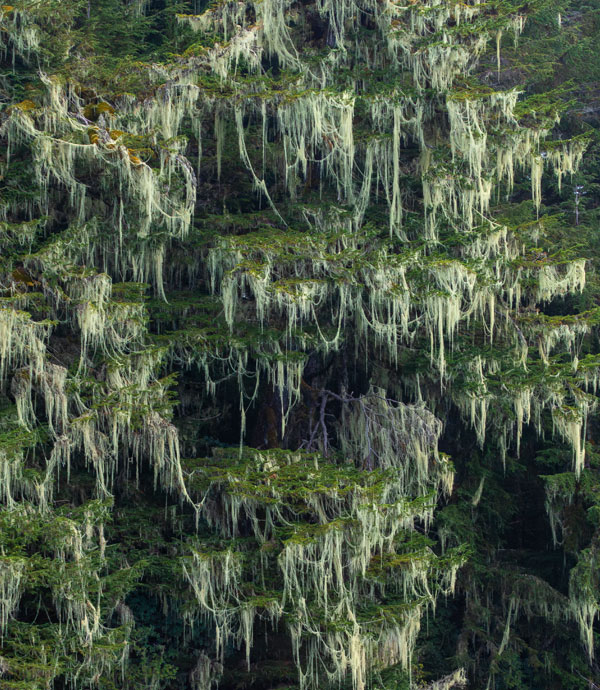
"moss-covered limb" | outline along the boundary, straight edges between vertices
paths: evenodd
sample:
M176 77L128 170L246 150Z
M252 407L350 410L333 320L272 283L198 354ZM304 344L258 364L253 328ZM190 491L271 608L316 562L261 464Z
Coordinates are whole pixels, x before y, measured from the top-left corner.
M461 687L465 687L467 683L466 675L464 669L459 669L453 673L426 686L426 690L449 690L450 688Z
M127 197L137 208L140 224L137 232L142 238L147 234L150 223L164 224L168 232L185 234L190 222L191 206L195 199L195 174L181 154L175 151L163 151L160 156L158 175L167 181L177 171L183 174L185 184L182 198L177 200L161 194L154 171L129 149L115 141L106 128L89 127L84 116L69 112L67 100L59 83L49 81L47 85L49 92L49 108L34 109L28 113L16 108L3 124L3 134L12 142L27 141L32 147L37 178L42 192L40 207L44 213L48 207L49 187L53 181L64 188L81 224L89 218L86 206L87 185L77 177L96 175L106 166L115 170L119 196ZM122 226L126 212L122 206L117 212L117 222Z
M67 388L67 369L46 361L43 340L34 336L33 346L23 337L21 341L30 356L38 350L36 359L23 363L14 361L19 354L8 349L15 334L15 323L27 325L31 322L26 314L11 310L10 332L5 341L7 363L28 365L15 370L12 385L20 421L25 426L33 426L36 414L32 402L34 393L41 395L45 403L45 414L59 454L49 462L69 465L70 450L79 447L96 471L100 489L104 492L109 491L108 476L114 474L116 461L121 453L120 443L132 448L138 456L142 448L152 450L151 454L163 469L164 449L169 448L169 463L177 463L178 455L176 433L173 427L158 414L170 410L165 394L172 380L158 380L155 371L161 360L160 354L151 349L147 355L131 357L123 356L118 360L119 345L124 342L131 348L131 341L123 331L113 331L118 338L116 351L112 350L109 363L105 370L104 385L96 379L93 384L94 394L92 400L86 399L82 378L78 376L69 379L69 392ZM103 343L111 333L102 321L108 277L100 275L85 279L75 287L85 288L91 301L84 301L83 308L76 309L77 319L83 330L82 347L85 348L90 332L86 313L91 309L101 322L92 328L91 335L101 336ZM124 303L114 302L118 314L122 319ZM134 337L138 337L140 327L133 329ZM96 284L96 278L100 279L100 294ZM112 464L112 469L108 471L104 463ZM132 435L134 428L143 430ZM78 303L76 291L72 300ZM112 438L112 451L110 445L108 438ZM156 465L157 474L163 474Z
M153 650L152 634L145 626L143 608L129 606L137 597L143 601L145 592L175 606L172 589L164 586L166 580L182 576L171 555L179 543L170 534L177 523L169 521L161 508L144 511L140 505L128 511L98 502L88 502L77 509L69 504L52 515L40 516L33 511L3 512L0 519L2 525L1 550L16 562L21 557L27 564L20 605L13 613L9 631L3 638L4 679L7 683L39 680L42 668L49 682L91 682L94 676L101 678L103 683L144 681L149 685L155 672L162 682L173 677L174 669L166 659L159 663ZM131 528L137 525L144 528L133 545L116 537L126 534L131 538Z
M102 599L104 579L101 574L106 563L103 524L109 512L109 506L91 502L78 509L71 509L67 518L59 514L42 516L32 511L22 510L2 511L2 527L3 577L3 622L12 614L10 630L3 630L5 674L15 680L33 680L43 667L47 683L63 675L72 678L89 670L92 675L100 669L108 670L125 660L127 628L111 629L104 627L115 605ZM52 640L57 654L54 664L43 648ZM45 613L31 624L31 611L41 607ZM17 572L10 564L22 564L19 581L14 580ZM73 651L88 648L76 661ZM107 591L114 592L114 587L107 583ZM11 611L6 608L13 596Z
M426 542L409 536L418 520L428 522L431 496L408 501L401 470L375 470L367 473L347 464L335 465L313 454L284 452L256 453L240 458L234 453L223 451L212 459L186 466L189 477L191 495L203 495L199 513L232 538L248 525L262 546L260 562L252 566L253 580L263 581L269 571L265 570L268 557L282 571L284 586L279 594L259 600L270 616L289 618L293 635L297 638L297 662L303 667L301 684L318 682L322 664L329 657L339 678L351 669L356 683L364 683L369 658L375 651L367 641L379 615L367 614L363 622L359 614L353 630L341 631L339 616L352 610L361 591L364 597L372 587L368 580L388 582L390 589L399 590L405 598L416 597L417 610L434 595L428 577L439 571L441 587L453 587L455 569L463 562L460 554L448 554L448 563L439 561ZM220 632L216 642L218 655L228 639L246 646L248 659L257 598L246 599L242 585L242 553L229 550L200 554L196 551L189 564L184 563L184 571L206 615L211 616ZM417 619L411 618L386 631L379 629L376 638L389 640L387 664L393 657L407 665ZM380 610L381 620L395 620L392 608ZM223 576L221 588L214 579L215 567ZM338 653L350 654L348 662L338 660ZM301 640L307 639L306 652L300 650ZM404 561L406 568L397 568Z
M495 34L500 27L512 24L517 32L522 29L521 7L516 5L509 10L503 7L490 18L485 9L472 5L451 6L444 4L431 3L418 8L397 6L390 3L368 2L316 2L316 8L328 28L325 42L334 60L339 59L336 52L346 59L351 39L359 33L361 25L373 24L389 50L378 59L400 59L404 67L410 69L417 84L423 86L427 78L436 89L446 85L441 76L443 60L449 74L468 69L470 60L485 47L491 31ZM256 43L277 56L283 64L297 68L301 56L294 50L295 31L307 26L291 4L281 6L270 3L258 3L251 6L257 23L248 27L246 23L251 15L246 13L247 7L234 3L224 3L200 15L181 16L181 20L189 22L195 30L205 32L218 31L226 42L237 26L245 30L254 28L258 35ZM367 53L364 57L371 65L376 63L378 56Z
M235 451L215 449L215 459L186 461L186 472L189 476L190 489L200 496L202 491L208 491L214 483L222 485L223 495L239 493L256 503L276 506L281 503L296 509L300 514L313 512L318 504L310 507L320 494L326 505L331 500L331 510L335 516L336 505L350 507L357 501L375 501L383 505L389 502L383 499L387 494L390 498L400 490L397 486L393 489L386 485L395 484L400 473L398 469L380 469L368 472L355 468L352 463L334 464L321 459L318 454L292 451L275 451L261 452L249 450L240 460ZM415 500L415 510L417 515L429 505L430 498ZM330 512L323 507L321 515L325 516ZM400 502L408 507L410 503Z
M574 522L577 511L573 515L569 514L570 509L574 506L584 510L587 518L584 524L595 525L598 508L597 463L596 454L591 450L589 463L592 467L587 469L579 477L569 472L563 472L547 475L542 475L545 485L546 495L546 508L550 522L555 546L561 545L566 550L572 551L576 549L581 539L580 531Z
M572 446L574 466L580 473L584 467L585 455L586 420L596 407L595 379L597 368L597 357L588 355L582 356L581 365L572 352L561 352L562 347L550 358L545 360L539 357L538 350L527 347L523 353L517 340L514 350L508 350L502 338L489 347L475 346L471 335L464 338L459 333L454 344L454 351L448 354L447 366L451 383L447 391L429 395L432 412L441 417L448 414L452 404L458 407L465 421L473 427L481 444L483 439L499 438L503 454L513 446L518 450L525 429L530 425L541 435L547 434L564 440ZM427 367L423 355L416 349L404 351L401 361L404 367L414 367L414 375L402 378L402 388L418 399L432 382L431 372ZM515 332L526 342L522 331L514 324ZM525 318L524 327L530 328ZM397 380L394 385L401 386Z
M36 218L32 220L24 222L11 222L5 221L0 224L0 245L6 257L30 250L37 238L37 236L44 224L44 219L40 218ZM16 283L23 283L29 287L30 279L25 273L19 273L16 267L12 277Z
M33 405L33 395L41 395L45 404L45 414L54 443L54 449L50 456L46 478L39 488L41 501L47 481L51 481L54 469L70 465L71 452L80 449L95 471L99 489L102 493L110 492L110 485L124 448L130 448L140 463L140 454L149 452L156 462L156 476L167 482L175 481L173 473L177 474L178 446L176 431L160 414L170 414L170 406L165 393L172 382L170 378L160 381L154 373L162 358L152 350L146 355L116 358L114 349L100 381L76 375L67 380L67 369L45 361L45 353L40 352L39 358L16 370L12 382L12 392L15 397L20 423L25 426L34 426L36 415ZM86 310L90 305L97 315L104 307L92 282L93 302L84 302ZM111 333L103 326L98 332L104 338ZM36 350L24 340L29 355ZM119 316L123 315L120 302L116 302ZM86 342L85 322L81 322L84 332L83 347ZM10 310L14 320L21 313ZM118 334L120 344L125 334L122 330ZM25 314L18 323L28 323ZM43 348L43 342L38 338L34 342ZM15 357L15 353L7 351L7 357ZM23 487L29 485L23 476ZM86 396L93 391L91 399ZM8 337L5 342L10 345Z
M594 656L596 647L594 625L600 611L600 602L599 598L600 588L598 580L598 546L596 537L588 549L583 550L579 555L577 564L570 573L569 588L569 596L572 614L579 625L581 637L591 661Z
M279 251L267 236L256 238L260 243L241 248L240 242L234 240L235 253L212 252L213 284L223 275L223 294L227 321L233 322L241 293L250 290L255 300L258 318L264 322L272 312L287 313L289 328L312 320L323 311L315 306L328 305L332 298L346 308L345 319L356 318L360 325L360 333L372 337L390 350L393 359L401 341L414 337L412 331L422 327L434 342L432 356L442 368L445 361L444 340L451 340L460 320L469 321L475 308L480 316L488 315L492 329L506 327L506 320L495 319L495 296L490 281L494 281L494 269L489 265L489 273L480 265L440 260L436 257L425 257L417 250L408 251L403 255L387 253L384 248L380 253L361 253L359 248L328 253L317 265L312 258L314 278L302 280L292 277L305 270L307 258L290 255L290 245ZM564 289L580 289L583 263L572 262L563 277L552 264L528 265L527 270L539 271L544 290L551 289L558 295ZM521 299L519 283L508 287L501 299L511 302ZM425 277L424 271L428 271L438 290L433 290L424 298L421 284ZM350 270L359 271L358 282L346 282ZM386 303L379 304L382 286L387 288ZM392 312L387 308L393 294L397 304ZM463 312L463 299L469 300L470 307ZM413 310L421 312L421 318L412 318ZM518 262L515 281L523 270ZM277 278L284 270L291 278ZM445 318L439 319L440 309L446 312ZM413 304L413 293L419 303ZM415 262L419 262L419 269L414 269ZM300 250L306 253L306 244Z
M423 132L423 103L411 93L398 92L392 108L383 98L365 99L364 105L370 113L376 130L390 129L390 120L394 120L392 140L384 146L366 147L364 168L365 174L360 193L352 188L348 172L358 151L351 131L344 122L344 112L355 112L359 96L352 92L341 93L304 89L282 107L278 103L277 115L286 153L284 177L296 187L298 176L306 178L308 162L318 160L337 188L338 196L356 204L358 213L368 198L373 177L385 188L391 212L390 219L392 231L399 231L402 213L399 188L400 170L399 158L401 141L412 136L424 147ZM497 163L488 159L496 152L486 150L486 120L494 111L477 114L473 106L485 101L480 91L475 91L471 99L462 90L458 97L447 102L455 146L462 136L464 155L472 161L476 157L480 162L474 169L471 164L471 179L455 180L448 189L448 198L431 199L434 209L441 204L447 212L457 195L466 207L466 217L471 220L474 209L479 212L487 210L491 188L490 183L478 174L484 161L487 176L497 175L511 179L516 165L534 168L533 189L538 204L540 195L539 180L540 167L536 161L540 139L548 134L548 129L518 128L498 140ZM499 103L506 120L514 123L512 112L516 105L516 92L494 92L489 98L493 107ZM573 170L580 153L573 153L566 144L562 153L556 148L556 167L560 178L566 169ZM238 126L238 133L246 164L250 168L255 183L268 195L264 180L252 172L258 166L250 160L243 133ZM461 135L459 110L464 107L472 109L473 122L467 125L468 136ZM283 31L280 40L282 47L289 43L286 28L279 17L272 26L274 31ZM204 15L205 19L222 17L221 12L242 11L232 4L229 10L224 6ZM267 97L251 109L264 124ZM298 60L287 48L281 47L285 54L280 57L293 63ZM259 47L262 27L259 19L253 42ZM256 11L271 15L265 4L261 3ZM484 35L477 26L478 41ZM363 8L368 12L379 12L374 8ZM472 136L477 129L483 136ZM426 199L431 196L425 189Z
M79 680L90 683L99 674L104 677L117 679L122 675L123 663L127 651L126 630L115 630L92 648L84 650L80 656L81 661L73 662L81 648L79 639L53 626L40 627L39 631L33 631L27 626L15 625L15 635L4 639L4 658L5 669L3 683L5 688L35 688L40 682L49 683ZM47 649L56 649L57 653L54 659L48 659Z
M4 5L0 17L2 23L3 33L2 45L5 58L10 50L13 64L17 57L28 62L39 52L41 41L40 29L36 24L35 3L22 2L16 5Z

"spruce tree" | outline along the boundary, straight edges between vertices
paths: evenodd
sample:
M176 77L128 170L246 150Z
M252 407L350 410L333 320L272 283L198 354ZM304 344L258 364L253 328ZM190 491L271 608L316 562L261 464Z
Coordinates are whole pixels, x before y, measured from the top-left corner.
M21 0L0 9L2 60L0 138L0 689L76 688L323 689L575 688L594 681L600 600L598 455L595 446L598 373L597 110L594 97L598 5L556 0L521 1L261 0L194 2L147 0Z

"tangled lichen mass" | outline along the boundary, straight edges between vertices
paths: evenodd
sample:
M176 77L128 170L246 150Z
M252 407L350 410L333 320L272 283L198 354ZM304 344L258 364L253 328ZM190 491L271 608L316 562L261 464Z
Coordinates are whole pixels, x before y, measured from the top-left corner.
M0 14L0 690L172 690L421 690L597 687L600 604L600 456L596 448L598 385L600 378L598 253L598 61L594 51L599 0L579 8L575 0L409 0L16 0Z

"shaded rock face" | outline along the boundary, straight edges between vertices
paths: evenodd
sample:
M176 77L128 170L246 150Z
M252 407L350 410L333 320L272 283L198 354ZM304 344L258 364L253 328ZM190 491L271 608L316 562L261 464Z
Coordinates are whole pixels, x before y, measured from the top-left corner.
M595 212L596 146L592 125L574 121L573 108L593 108L539 57L585 41L586 20L566 11L558 22L545 3L360 0L168 2L22 0L0 8L2 62L0 134L0 439L0 688L295 688L385 688L572 687L593 676L598 597L598 460L593 444L598 380Z

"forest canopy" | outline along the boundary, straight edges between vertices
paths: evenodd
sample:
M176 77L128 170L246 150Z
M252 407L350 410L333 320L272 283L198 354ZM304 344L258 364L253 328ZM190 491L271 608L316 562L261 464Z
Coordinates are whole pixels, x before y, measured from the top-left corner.
M0 7L0 690L426 690L593 689L600 685L600 454L598 450L600 194L600 0L16 0Z

